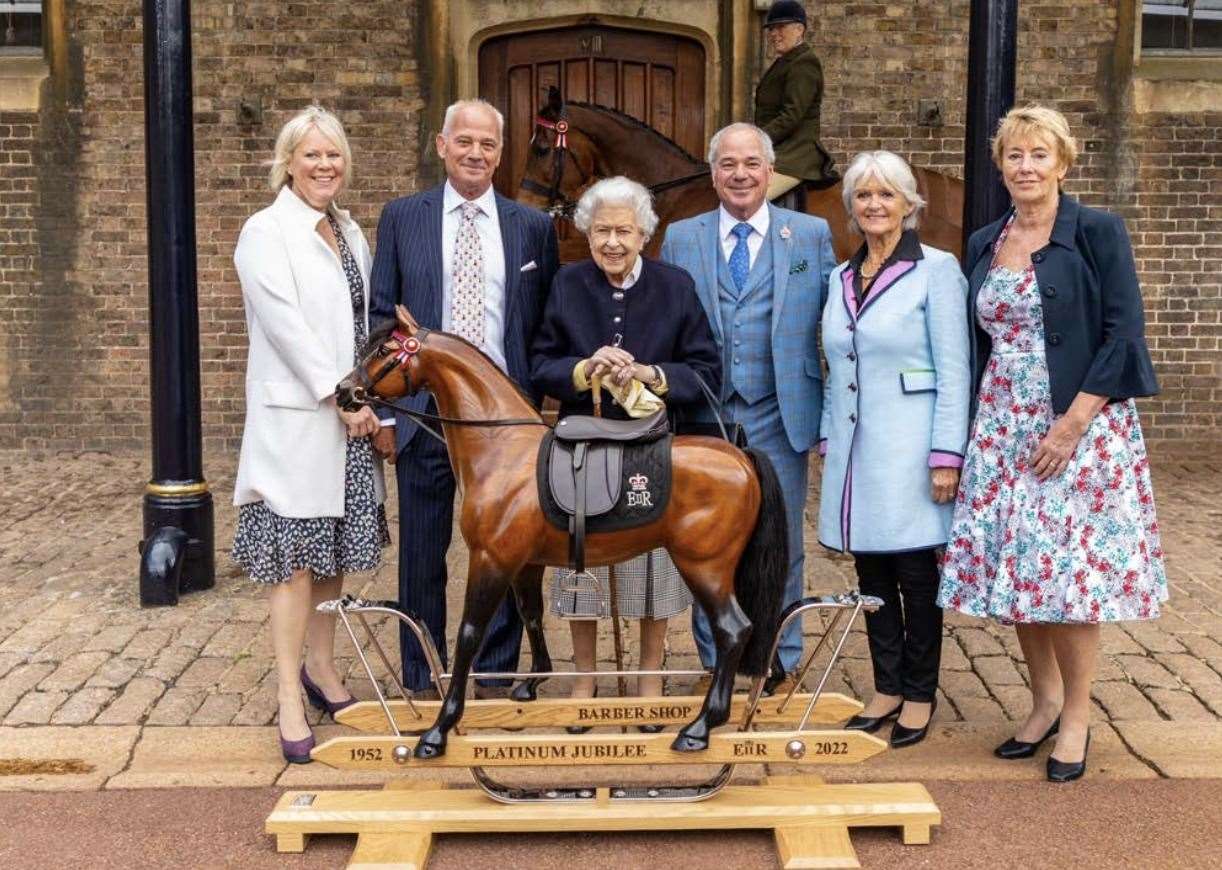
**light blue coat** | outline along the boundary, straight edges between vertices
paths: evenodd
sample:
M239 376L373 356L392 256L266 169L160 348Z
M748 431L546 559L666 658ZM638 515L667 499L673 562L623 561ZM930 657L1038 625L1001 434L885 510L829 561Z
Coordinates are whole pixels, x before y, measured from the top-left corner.
M858 312L853 289L852 260L843 264L832 273L830 297L822 318L824 350L830 367L822 411L820 451L825 453L818 537L826 547L857 553L898 552L945 544L954 503L935 504L930 493L930 467L961 467L967 438L970 391L967 283L954 256L921 244L918 258L913 236L911 260L899 258L878 275Z
M770 222L766 244L772 245L773 267L773 304L771 316L771 343L777 396L788 441L794 450L803 454L817 444L823 396L822 373L818 356L817 329L828 288L828 277L835 265L828 223L822 219L769 205ZM717 265L723 256L719 235L719 211L715 210L668 225L660 259L685 269L694 277L698 295L708 317L719 348L724 346L725 338L718 295Z

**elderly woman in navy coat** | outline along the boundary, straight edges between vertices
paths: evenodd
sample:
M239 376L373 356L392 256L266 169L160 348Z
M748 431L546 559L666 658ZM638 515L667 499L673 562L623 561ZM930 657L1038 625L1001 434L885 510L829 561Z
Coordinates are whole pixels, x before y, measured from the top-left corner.
M537 389L561 401L561 415L592 413L591 381L599 377L615 401L603 403L603 416L620 419L647 415L663 407L705 402L697 378L703 379L714 395L719 394L721 378L720 355L690 274L679 268L639 255L658 223L649 192L642 185L621 176L594 183L580 198L573 221L588 236L592 259L563 267L556 276L532 350L532 378ZM686 587L664 548L616 565L617 595L621 617L641 619L641 670L661 669L667 619L685 610L692 602ZM607 568L592 568L602 590L598 594L571 582L571 571L557 571L552 594L553 610L571 620L576 669L592 672L596 661L596 623L591 617L605 611L609 579ZM662 695L661 677L642 677L637 688L640 695ZM594 678L581 678L574 681L573 696L590 697L594 691Z
M1101 622L1157 618L1167 587L1147 457L1133 397L1156 394L1158 388L1143 333L1143 308L1132 251L1120 218L1082 205L1059 189L1078 151L1065 117L1048 107L1030 106L1009 111L993 140L993 156L1013 201L1010 212L971 236L965 261L971 285L974 421L944 566L939 602L964 613L1015 625L1030 677L1033 710L1014 735L994 750L1001 759L1028 759L1054 734L1058 740L1046 763L1047 779L1061 783L1082 777L1086 767L1092 688Z
M821 329L830 373L825 385L820 451L824 456L818 538L825 546L853 554L861 593L881 597L885 605L866 619L876 694L846 727L874 733L892 718L891 746L911 746L924 738L935 706L941 645L942 612L935 601L938 585L937 549L945 545L966 440L969 396L969 339L965 315L967 283L953 255L921 244L915 227L923 204L911 168L894 153L879 151L858 154L844 176L844 199L852 227L866 238L858 253L832 273Z

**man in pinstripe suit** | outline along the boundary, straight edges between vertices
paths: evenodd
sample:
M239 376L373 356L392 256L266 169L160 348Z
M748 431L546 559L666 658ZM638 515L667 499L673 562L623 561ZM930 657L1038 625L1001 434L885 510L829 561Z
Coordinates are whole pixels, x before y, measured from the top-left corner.
M492 105L479 99L451 104L435 146L445 165L447 181L434 189L390 202L381 213L371 283L370 319L393 318L395 304L404 304L422 326L456 333L476 343L523 389L531 393L528 351L558 264L557 240L551 220L542 213L501 196L492 189L492 176L502 156L503 117ZM396 465L400 514L399 549L399 603L425 621L442 654L446 656L446 556L452 533L455 482L446 449L405 416L397 414L374 438L375 447ZM509 596L490 625L476 668L480 671L516 671L523 625ZM418 643L406 628L400 627L404 685L413 690L429 690L432 680ZM406 401L414 409L437 412L432 397L424 393ZM476 684L477 697L504 693L503 687Z

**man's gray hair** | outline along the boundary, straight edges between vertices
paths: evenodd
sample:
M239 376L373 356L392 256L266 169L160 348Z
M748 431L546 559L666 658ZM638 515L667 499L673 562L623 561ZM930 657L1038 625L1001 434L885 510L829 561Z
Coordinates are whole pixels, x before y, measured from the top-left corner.
M498 138L503 141L504 135L504 118L502 114L494 105L484 99L476 98L456 101L446 108L441 135L448 138L458 113L465 109L478 108L490 112L496 119L498 131Z
M633 210L637 224L647 241L656 229L659 219L652 206L652 195L643 185L624 176L615 176L598 181L584 192L577 204L573 220L579 231L588 235L594 219L599 209L606 207L627 207Z
M849 219L849 226L854 232L862 233L853 214L852 201L858 186L871 178L877 178L881 183L897 192L914 208L903 220L902 229L913 229L917 227L921 210L925 207L926 202L919 192L915 175L907 162L897 154L884 150L860 152L855 156L843 177L842 197Z
M760 128L747 122L734 122L718 130L710 140L707 155L707 160L710 165L715 165L722 138L727 133L746 130L754 133L758 138L765 157L770 166L776 163L775 150L770 136Z

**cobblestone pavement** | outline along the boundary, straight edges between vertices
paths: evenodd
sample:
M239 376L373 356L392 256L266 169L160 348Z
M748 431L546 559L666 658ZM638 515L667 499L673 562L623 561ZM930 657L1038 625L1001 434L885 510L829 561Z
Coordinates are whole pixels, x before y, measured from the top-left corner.
M206 466L216 501L217 583L213 590L185 595L177 608L139 608L137 543L141 532L141 496L148 469L147 456L91 453L35 457L0 452L0 756L5 732L33 726L264 726L273 723L277 705L264 600L228 558L235 515L230 499L234 467L231 457L211 457ZM1186 461L1160 460L1154 466L1154 484L1173 592L1160 621L1105 626L1095 695L1097 720L1114 723L1185 723L1216 729L1222 719L1222 580L1219 569L1219 529L1222 519L1222 462L1210 456ZM945 635L938 720L943 723L1000 724L1026 714L1025 667L1012 630L950 614ZM821 549L808 522L807 589L813 593L842 591L853 586L852 562ZM868 697L871 683L865 636L858 626L828 689ZM394 549L375 575L349 578L347 591L372 597L396 597ZM670 634L669 667L698 667L685 620L676 619ZM355 695L369 699L373 694L347 639L339 638L339 654ZM549 617L549 640L560 663L570 659L569 635L562 622ZM462 581L450 585L450 637L461 608ZM378 619L374 629L390 650L397 649L395 625ZM465 574L465 550L457 543L450 553L451 577ZM807 521L818 514L813 493ZM676 677L671 693L688 688ZM396 525L393 490L388 505ZM599 644L608 657L610 642Z

